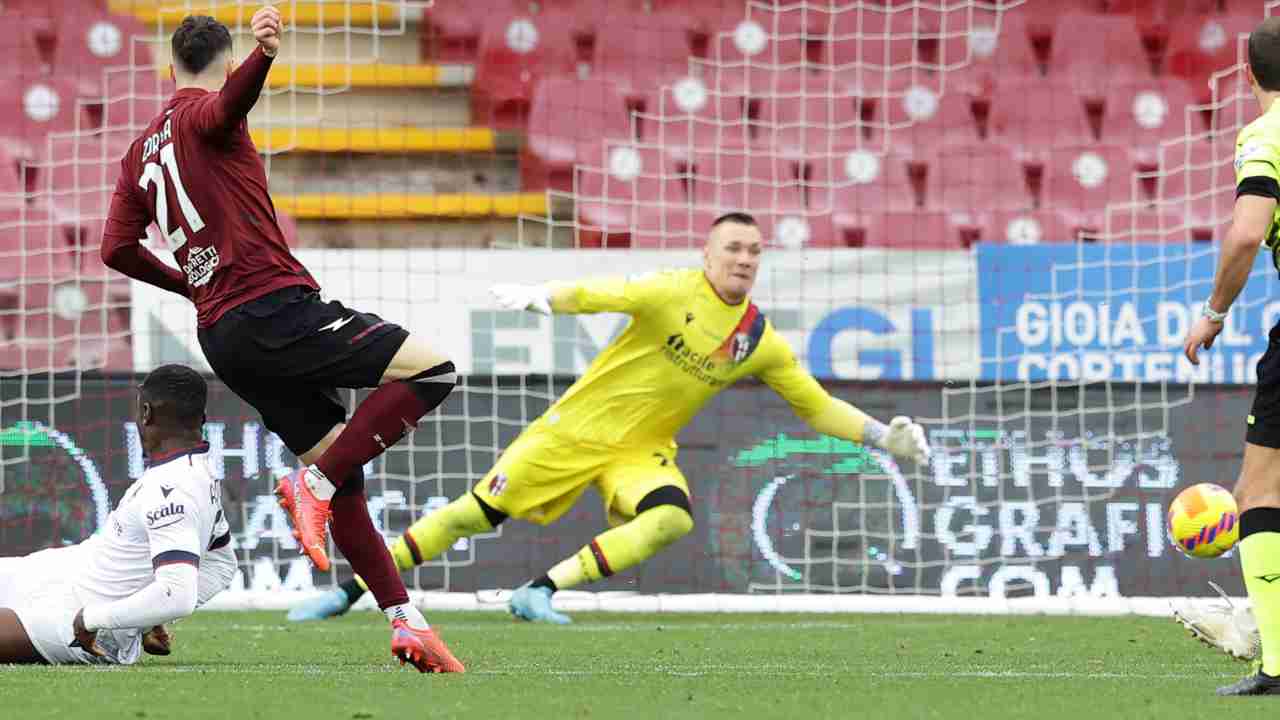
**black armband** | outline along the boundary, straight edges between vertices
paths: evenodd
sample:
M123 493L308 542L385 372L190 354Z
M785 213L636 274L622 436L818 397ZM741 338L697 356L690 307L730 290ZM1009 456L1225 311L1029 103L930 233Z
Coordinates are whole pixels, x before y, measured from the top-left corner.
M1280 182L1273 178L1262 176L1250 176L1241 180L1236 189L1236 197L1251 195L1270 198L1280 201Z

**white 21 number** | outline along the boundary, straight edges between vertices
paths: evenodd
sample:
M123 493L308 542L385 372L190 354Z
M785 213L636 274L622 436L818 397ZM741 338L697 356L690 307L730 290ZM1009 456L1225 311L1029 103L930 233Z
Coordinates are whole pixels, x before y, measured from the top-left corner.
M156 221L167 241L169 250L174 251L186 244L188 239L181 225L170 231L169 224L165 174L166 169L172 180L180 208L184 218L193 233L199 232L204 226L204 222L192 203L182 182L176 160L174 147L171 142L160 149L159 156L161 163L147 162L138 184L146 191L151 183L156 184Z

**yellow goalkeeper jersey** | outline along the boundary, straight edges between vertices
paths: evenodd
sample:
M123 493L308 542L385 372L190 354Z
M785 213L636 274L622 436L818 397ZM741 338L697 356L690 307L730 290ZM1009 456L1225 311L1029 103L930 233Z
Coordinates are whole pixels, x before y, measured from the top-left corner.
M1270 109L1240 130L1237 137L1234 163L1237 187L1241 189L1242 184L1251 179L1260 180L1274 188L1280 181L1280 102L1272 104ZM1271 251L1274 266L1280 271L1280 205L1277 206L1263 244Z
M785 398L799 416L807 419L825 408L831 398L807 370L801 367L790 347L750 298L737 305L729 305L719 298L699 268L628 277L587 280L573 286L571 313L621 312L632 316L629 325L592 363L583 375L538 421L555 434L585 443L632 448L673 445L675 436L716 393L744 377L757 376Z

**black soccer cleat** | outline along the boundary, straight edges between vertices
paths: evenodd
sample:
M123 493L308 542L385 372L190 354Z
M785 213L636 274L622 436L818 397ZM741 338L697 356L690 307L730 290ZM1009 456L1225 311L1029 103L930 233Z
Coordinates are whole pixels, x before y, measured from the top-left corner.
M1234 684L1218 688L1216 694L1220 696L1241 696L1280 695L1280 676L1271 676L1262 672L1260 662L1254 666L1254 672Z

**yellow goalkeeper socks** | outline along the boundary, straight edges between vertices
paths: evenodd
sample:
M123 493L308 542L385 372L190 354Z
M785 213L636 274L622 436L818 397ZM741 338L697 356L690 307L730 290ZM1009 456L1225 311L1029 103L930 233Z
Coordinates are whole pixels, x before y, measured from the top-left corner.
M494 526L484 508L473 494L469 492L444 507L418 520L391 546L390 551L398 569L403 572L441 554L459 539L492 530ZM367 590L364 580L358 576L354 579L360 587Z
M670 505L658 505L642 512L629 522L601 534L577 553L554 566L547 574L558 589L564 589L603 578L631 567L651 557L690 531L693 526L693 518L684 509Z
M1242 514L1240 520L1241 539L1238 544L1242 571L1247 592L1250 598L1261 639L1263 663L1262 671L1271 676L1280 676L1280 508L1250 508Z
M494 526L490 521L478 499L469 492L444 507L416 521L392 546L391 552L400 571L408 570L443 553L459 539L492 530Z

